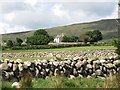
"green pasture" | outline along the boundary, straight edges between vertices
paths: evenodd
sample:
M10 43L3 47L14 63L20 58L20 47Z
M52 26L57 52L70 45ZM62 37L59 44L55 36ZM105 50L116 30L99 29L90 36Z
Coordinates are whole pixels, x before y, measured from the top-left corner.
M100 87L98 88L102 87L100 88L104 87L104 85L105 79L95 78L79 78L79 77L71 79L64 77L59 77L51 76L53 77L49 77L49 78L45 80L46 79L40 79L42 78L36 79L33 83L33 87L38 88L47 88L45 87L50 88L96 88Z
M117 78L114 77L102 78L89 77L91 78L83 77L82 78L78 77L72 79L66 78L68 77L58 76L51 76L45 79L39 78L35 78L31 83L32 87L30 85L30 88L33 88L33 89L36 88L57 88L55 89L60 88L65 88L69 90L69 89L73 90L75 88L105 88L103 89L108 88L118 88L119 86L120 85L116 82L119 82ZM2 81L2 88L13 88L11 87L12 83L7 81ZM29 89L29 86L27 86L28 87Z
M32 83L33 88L103 88L104 86L105 79L95 78L79 78L69 79L65 77L60 77L58 78L54 76L50 77L47 79L38 78L34 79L34 81ZM12 88L11 85L13 84L11 82L3 81L2 86L2 88Z

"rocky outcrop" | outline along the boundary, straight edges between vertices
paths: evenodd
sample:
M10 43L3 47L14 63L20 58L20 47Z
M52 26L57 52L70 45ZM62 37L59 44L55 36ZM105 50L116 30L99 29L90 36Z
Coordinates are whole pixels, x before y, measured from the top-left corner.
M32 77L39 78L47 78L45 77L50 76L63 75L70 78L77 77L107 77L111 72L111 74L115 74L120 71L120 60L116 60L115 58L108 58L100 59L96 58L92 59L86 58L77 57L70 59L71 58L66 58L62 61L50 60L42 60L26 61L24 62L19 60L15 61L11 60L0 60L0 66L1 74L4 80L7 80L15 82L15 81L19 81L24 74L29 71L32 75Z

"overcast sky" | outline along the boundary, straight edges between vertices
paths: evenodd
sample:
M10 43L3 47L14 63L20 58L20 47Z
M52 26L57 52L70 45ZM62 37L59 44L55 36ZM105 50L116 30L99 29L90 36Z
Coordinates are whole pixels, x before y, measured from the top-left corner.
M104 19L110 19L117 18L118 16L118 8L117 1L119 0L59 0L61 1L55 0L0 0L0 34L7 33L24 31L33 30L43 28L47 28L65 25L70 25L68 24L87 22L94 21Z

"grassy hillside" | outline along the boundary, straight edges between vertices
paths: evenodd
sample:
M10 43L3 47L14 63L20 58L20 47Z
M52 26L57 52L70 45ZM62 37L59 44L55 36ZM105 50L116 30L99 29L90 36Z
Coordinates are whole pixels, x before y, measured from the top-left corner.
M57 36L55 35L63 33L66 35L71 35L69 36L73 35L77 35L78 36L85 32L89 30L100 30L102 33L105 41L106 40L111 39L113 37L117 35L117 21L116 23L115 19L106 19L108 20L103 20L97 21L86 23L79 23L70 25L62 26L55 27L46 29L49 34L53 36ZM10 39L15 40L16 37L23 38L21 39L26 39L26 37L28 37L32 35L33 35L33 34L35 30L33 31L24 32L9 34L5 34L1 36L3 36L3 40L7 40Z

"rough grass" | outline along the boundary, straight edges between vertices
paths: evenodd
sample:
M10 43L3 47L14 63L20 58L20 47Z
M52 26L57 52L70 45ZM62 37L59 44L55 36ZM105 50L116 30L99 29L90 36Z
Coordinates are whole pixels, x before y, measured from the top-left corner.
M11 85L12 87L12 83L11 82L3 81L2 82L2 86L1 84L2 88L12 88Z
M105 82L104 83L104 88L120 88L120 72L118 73L117 74L113 76L114 75L110 74L109 77L107 77Z
M47 79L48 80L42 79L36 79L34 82L34 83L33 87L36 88L99 88L97 87L101 88L104 87L104 82L105 80L98 78L78 78L70 79L63 77L57 77L53 76Z
M65 89L70 88L120 88L120 74L115 74L117 75L111 76L111 75L107 78L104 79L91 77L92 78L87 78L85 77L81 78L77 77L77 78L70 79L66 77L60 76L53 76L49 77L46 79L39 78L35 78L32 83L32 88L67 88ZM2 87L3 88L11 88L12 83L4 81L3 80Z
M77 78L71 79L61 76L50 76L52 77L48 77L47 79L38 78L34 79L32 84L34 85L31 87L36 88L100 88L104 87L104 85L105 79L95 78ZM2 84L2 88L11 88L12 83L11 82L3 81Z

